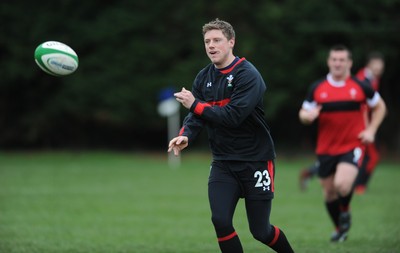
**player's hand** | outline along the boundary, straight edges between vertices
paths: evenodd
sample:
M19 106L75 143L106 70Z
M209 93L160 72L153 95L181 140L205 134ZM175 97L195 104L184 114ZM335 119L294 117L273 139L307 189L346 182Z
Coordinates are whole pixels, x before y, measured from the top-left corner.
M195 100L194 96L193 95L190 91L185 89L183 87L181 91L174 94L174 97L175 95L177 101L181 103L185 108L190 109Z
M173 138L169 143L168 152L169 152L173 151L175 156L177 156L179 155L181 150L182 150L188 146L188 137L184 136L180 136Z
M311 124L319 115L320 111L322 108L322 106L320 105L316 107L308 110L304 109L301 109L300 112L300 118L303 124Z
M362 143L366 144L373 143L375 140L375 135L374 131L371 130L367 128L368 129L363 130L358 136Z

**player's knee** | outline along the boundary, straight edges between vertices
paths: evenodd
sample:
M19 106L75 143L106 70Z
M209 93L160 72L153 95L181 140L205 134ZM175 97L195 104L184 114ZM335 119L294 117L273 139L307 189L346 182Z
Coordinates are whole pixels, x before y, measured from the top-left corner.
M218 215L212 215L211 219L213 224L215 228L219 228L232 227L232 220L226 217L225 217Z
M265 228L261 229L251 229L252 236L257 240L265 244L267 244L272 241L274 237L274 233L273 226L270 225Z
M325 189L323 190L324 198L325 200L330 201L334 200L338 198L337 191L333 188L329 189Z
M336 185L337 193L342 196L346 196L351 192L352 188L352 184L350 184L340 183Z
M354 182L353 182L349 180L340 180L335 182L335 190L339 195L344 196L348 195L351 192L353 185Z

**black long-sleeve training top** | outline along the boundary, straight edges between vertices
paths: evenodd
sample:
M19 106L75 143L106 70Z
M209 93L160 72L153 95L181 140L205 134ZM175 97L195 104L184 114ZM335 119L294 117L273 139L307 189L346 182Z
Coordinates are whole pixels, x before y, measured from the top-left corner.
M205 126L207 129L210 146L214 160L259 161L265 161L275 159L275 153L274 144L270 134L269 128L264 118L263 97L266 90L266 86L258 70L248 61L244 58L236 58L233 63L223 69L218 69L212 64L210 64L200 71L194 81L192 90L195 100L183 122L183 126L179 134L189 138L189 146Z

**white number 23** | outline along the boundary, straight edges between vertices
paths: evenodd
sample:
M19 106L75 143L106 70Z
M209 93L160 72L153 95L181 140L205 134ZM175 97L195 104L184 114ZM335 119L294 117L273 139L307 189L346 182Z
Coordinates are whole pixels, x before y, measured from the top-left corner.
M254 178L257 178L257 183L256 181L255 187L268 187L268 189L271 183L271 179L268 170L263 170L265 171L256 171L254 174Z

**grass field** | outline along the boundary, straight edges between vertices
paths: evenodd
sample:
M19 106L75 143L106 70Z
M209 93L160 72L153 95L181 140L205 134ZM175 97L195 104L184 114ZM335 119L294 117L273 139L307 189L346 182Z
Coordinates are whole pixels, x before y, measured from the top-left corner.
M178 169L168 169L166 154L94 152L59 152L13 153L2 152L0 156L0 253L48 253L52 252L73 253L122 253L126 252L145 253L202 253L219 252L210 218L207 196L207 182L210 155L186 152L182 158L182 167ZM385 252L389 253L400 252L400 163L382 161L374 176L366 195L354 196L352 205L353 225L348 241L340 244L329 243L329 238L332 228L323 204L319 183L314 179L306 192L300 192L297 181L299 169L311 163L313 158L298 158L277 157L276 193L270 221L283 229L297 252L317 253L332 252L365 253ZM235 226L244 246L245 252L274 252L252 239L249 232L242 201L240 202L235 217Z

